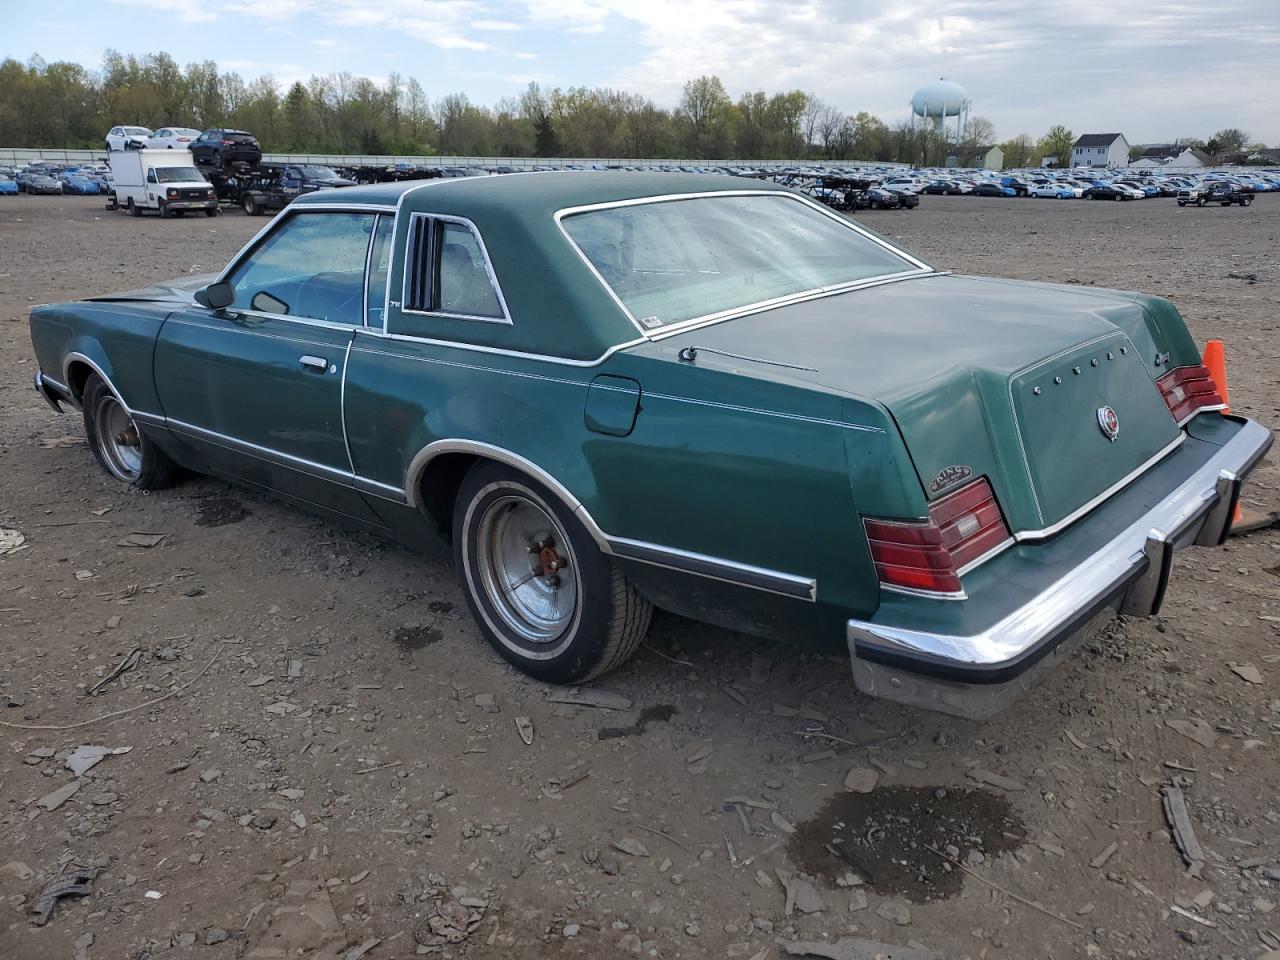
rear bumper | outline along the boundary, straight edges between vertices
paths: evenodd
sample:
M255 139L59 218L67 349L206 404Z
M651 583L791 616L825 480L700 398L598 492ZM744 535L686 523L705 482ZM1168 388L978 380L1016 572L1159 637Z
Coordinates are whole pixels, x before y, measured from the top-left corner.
M1109 617L1112 609L1140 617L1157 613L1164 598L1175 550L1190 545L1220 545L1228 532L1242 481L1272 445L1271 431L1252 421L1235 419L1238 428L1223 444L1194 440L1194 468L1170 487L1169 471L1186 469L1186 459L1158 465L1148 476L1166 492L1156 497L1141 489L1146 477L1061 536L1062 543L1028 545L1002 569L983 570L985 582L970 595L991 598L979 609L949 614L943 602L918 598L894 598L868 620L848 620L847 633L856 685L868 694L975 719L990 717L1033 683L1048 663L1058 660L1103 615ZM961 629L947 630L949 615Z

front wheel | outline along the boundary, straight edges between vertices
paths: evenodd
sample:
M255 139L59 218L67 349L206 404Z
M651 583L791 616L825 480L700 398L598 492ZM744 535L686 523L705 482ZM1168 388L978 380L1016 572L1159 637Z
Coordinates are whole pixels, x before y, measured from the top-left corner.
M575 515L541 484L506 466L488 461L477 464L466 476L456 502L453 521L454 552L469 607L485 637L508 662L537 679L562 684L586 682L625 663L642 642L651 618L651 606L599 547Z
M161 218L167 219L171 217L173 213L168 207L166 201L162 200L158 200L159 211Z
M1203 197L1197 199L1196 206L1203 207L1207 205L1207 199Z
M251 195L245 195L242 200L242 208L245 214L251 216L255 216L259 212L258 207L254 199Z
M1251 196L1246 196L1240 200L1242 206L1248 206L1252 203L1253 199Z
M220 212L218 208L210 208L205 210L206 217L213 217L218 216Z
M142 489L156 489L171 486L176 475L176 464L138 429L129 412L100 376L91 374L85 384L82 403L84 424L89 445L100 466L115 479Z

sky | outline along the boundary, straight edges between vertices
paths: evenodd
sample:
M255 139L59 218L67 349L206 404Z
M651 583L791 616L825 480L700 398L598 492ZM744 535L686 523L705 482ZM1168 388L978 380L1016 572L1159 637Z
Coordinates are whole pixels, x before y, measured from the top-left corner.
M1077 133L1123 132L1130 143L1168 142L1179 137L1205 138L1224 127L1240 127L1253 139L1280 146L1280 99L1273 79L1280 64L1280 3L1275 0L1025 0L1015 3L988 0L527 0L56 0L47 7L27 5L21 17L9 18L0 40L0 56L72 60L96 69L107 45L125 53L169 52L180 64L208 58L248 79L268 72L281 84L342 70L382 81L390 72L416 77L433 99L458 91L487 106L535 81L546 87L607 86L644 94L665 108L676 105L684 81L702 74L718 74L734 99L750 89L811 91L849 114L867 110L891 124L908 117L911 94L926 82L945 76L968 89L975 114L992 120L1001 141L1024 132L1036 137L1060 122Z

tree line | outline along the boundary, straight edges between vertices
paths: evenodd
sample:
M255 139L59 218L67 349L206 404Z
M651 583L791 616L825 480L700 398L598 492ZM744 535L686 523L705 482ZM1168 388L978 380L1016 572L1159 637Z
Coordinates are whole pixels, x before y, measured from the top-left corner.
M249 80L208 60L181 66L167 53L130 56L108 49L100 69L91 71L77 63L6 59L0 63L0 145L29 148L100 148L107 130L117 124L243 128L255 133L267 152L517 157L861 160L943 166L949 156L969 166L980 151L996 143L994 126L985 118L973 117L958 138L928 123L901 121L892 125L866 111L848 115L812 93L749 91L733 99L717 76L703 76L685 83L678 105L669 110L640 95L610 88L571 87L545 90L533 82L519 95L485 106L473 103L463 92L432 99L417 80L392 73L383 83L341 72L280 86L269 73ZM1002 143L1006 166L1032 166L1045 156L1069 157L1072 132L1058 125L1037 141L1024 134Z

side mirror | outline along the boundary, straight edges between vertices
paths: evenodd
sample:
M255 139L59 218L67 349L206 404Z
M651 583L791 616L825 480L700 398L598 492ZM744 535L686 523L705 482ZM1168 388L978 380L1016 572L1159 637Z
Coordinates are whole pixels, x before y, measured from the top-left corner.
M194 297L195 301L202 306L215 310L222 310L234 303L235 295L234 287L228 282L224 281L217 281L195 292Z

